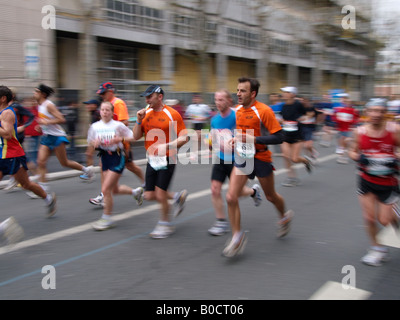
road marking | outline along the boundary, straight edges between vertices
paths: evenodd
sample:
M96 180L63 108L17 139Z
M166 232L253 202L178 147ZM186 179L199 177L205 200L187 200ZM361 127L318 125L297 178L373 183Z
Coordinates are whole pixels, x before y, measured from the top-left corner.
M16 251L22 249L38 245L65 237L80 233L86 231L91 230L93 222L92 223L88 223L75 227L56 232L42 236L23 241L16 244L12 245L5 246L0 248L0 255ZM159 209L159 204L154 204L145 207L137 209L113 216L113 220L117 222L150 212ZM211 195L211 189L205 189L188 195L187 201ZM319 159L320 163L328 161L333 159L337 157L335 153L330 155L326 156ZM275 171L275 175L279 175L287 172L287 169L280 169ZM304 168L304 164L298 164L292 167L296 168ZM223 188L225 191L228 187L228 184L224 184Z
M378 242L379 243L383 245L396 248L400 248L400 239L399 235L392 226L387 226L389 227L384 228L379 232L377 236Z
M313 300L365 300L369 298L372 294L371 292L356 288L348 289L343 288L341 284L336 282L328 281L316 292L308 299ZM400 248L400 238L396 231L392 226L389 226L384 228L378 233L377 238L379 243L385 246L397 248Z
M371 292L360 289L354 288L344 288L341 283L330 281L328 281L308 299L311 300L365 300L369 298L372 294Z

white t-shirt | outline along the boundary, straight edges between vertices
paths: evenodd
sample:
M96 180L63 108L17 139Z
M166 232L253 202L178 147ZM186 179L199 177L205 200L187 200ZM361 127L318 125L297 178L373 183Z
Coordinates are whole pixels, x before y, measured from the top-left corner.
M127 138L128 139L133 137L133 132L125 125L121 122L113 120L106 123L102 120L96 122L91 125L88 131L88 135L87 139L88 143L100 139L100 143L99 148L103 150L112 152L117 150L118 148L123 149L123 145L121 142L117 144L109 145L109 142L112 138L117 137Z
M192 120L193 123L203 123L207 121L211 114L211 110L208 105L204 104L192 104L187 107L187 109L185 115Z

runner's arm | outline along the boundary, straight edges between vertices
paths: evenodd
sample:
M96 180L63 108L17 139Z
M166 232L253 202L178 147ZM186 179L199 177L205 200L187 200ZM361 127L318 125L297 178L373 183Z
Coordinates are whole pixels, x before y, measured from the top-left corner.
M255 142L257 144L273 145L280 144L283 142L283 132L284 131L280 130L276 132L267 136L260 136L256 137Z
M0 136L6 139L6 140L10 140L13 136L13 125L15 121L15 117L13 112L10 110L6 110L1 114L0 119L1 124L0 131Z

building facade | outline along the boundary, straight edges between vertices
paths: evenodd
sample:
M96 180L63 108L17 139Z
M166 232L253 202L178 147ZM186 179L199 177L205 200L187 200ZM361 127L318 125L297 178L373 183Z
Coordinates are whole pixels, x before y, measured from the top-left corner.
M5 32L0 37L1 47L0 76L2 83L15 87L21 92L28 92L40 81L58 88L59 94L82 101L93 97L99 84L104 81L112 81L118 89L118 95L127 100L131 114L144 103L138 94L149 84L158 83L165 87L168 98L178 98L189 104L192 92L202 92L211 104L212 94L217 88L224 87L235 93L238 78L242 76L256 77L261 81L260 99L286 85L297 86L301 94L319 96L331 89L342 89L352 93L354 100L364 100L372 95L376 48L377 44L371 32L369 0L342 1L338 0L126 0L95 0L63 1L25 0L12 2L0 0L5 14L0 24ZM349 22L353 16L357 24L355 29L345 29L342 21ZM349 2L354 7L354 12L342 10Z

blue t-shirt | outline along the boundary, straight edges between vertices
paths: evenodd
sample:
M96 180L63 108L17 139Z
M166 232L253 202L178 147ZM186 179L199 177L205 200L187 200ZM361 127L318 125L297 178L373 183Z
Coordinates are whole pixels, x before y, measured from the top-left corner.
M219 135L220 138L226 138L229 136L228 131L231 131L231 135L233 138L234 131L236 128L236 116L235 111L231 109L230 115L223 117L220 113L214 116L211 120L211 130L212 136ZM233 163L234 157L234 152L231 150L220 150L218 157L222 160L227 161L232 161Z
M270 105L270 107L274 112L275 114L281 112L282 108L285 103L283 102L278 103L273 105Z

